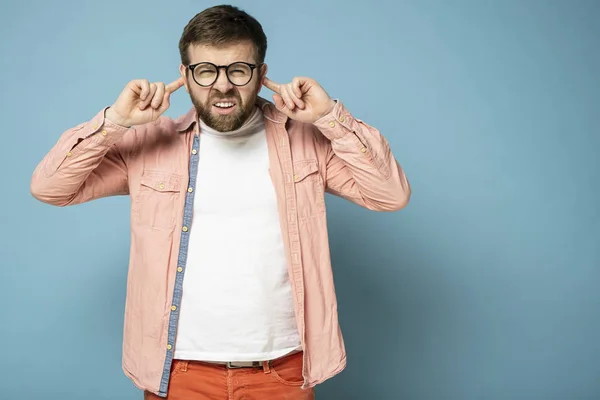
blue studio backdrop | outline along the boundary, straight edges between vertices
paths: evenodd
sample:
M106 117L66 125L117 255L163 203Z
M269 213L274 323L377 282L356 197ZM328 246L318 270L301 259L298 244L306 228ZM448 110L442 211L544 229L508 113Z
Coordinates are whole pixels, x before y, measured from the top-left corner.
M355 116L381 129L406 172L414 192L408 208L396 213L374 213L329 195L327 199L331 246L341 323L348 352L348 369L317 388L317 399L496 400L565 400L600 399L600 160L600 1L526 0L272 1L235 1L262 23L269 40L267 56L271 80L286 82L298 75L316 78L333 97L341 99ZM109 198L74 207L56 208L35 201L28 190L32 171L63 131L92 117L103 107L111 104L129 80L170 81L178 77L178 40L188 19L213 3L194 1L62 1L2 0L0 16L0 112L1 116L0 279L0 399L141 399L141 394L121 371L121 346L129 241L129 198ZM192 106L184 90L174 93L168 115L176 118Z

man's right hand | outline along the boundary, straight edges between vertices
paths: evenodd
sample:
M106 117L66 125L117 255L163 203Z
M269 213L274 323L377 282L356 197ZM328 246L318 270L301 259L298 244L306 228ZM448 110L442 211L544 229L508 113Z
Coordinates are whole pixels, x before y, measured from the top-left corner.
M150 83L144 79L130 81L120 95L114 104L106 110L105 117L110 121L121 126L130 127L134 125L139 125L154 121L168 109L170 105L170 95L184 85L184 78L180 78L175 81L167 85L161 82Z

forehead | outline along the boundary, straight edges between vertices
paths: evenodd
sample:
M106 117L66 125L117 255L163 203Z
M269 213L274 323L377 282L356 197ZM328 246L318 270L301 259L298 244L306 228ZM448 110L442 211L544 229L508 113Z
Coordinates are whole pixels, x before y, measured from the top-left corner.
M211 62L218 65L226 65L238 61L242 61L252 63L256 62L255 57L255 47L252 42L243 41L216 46L202 44L190 45L189 51L190 61L191 64L202 62Z

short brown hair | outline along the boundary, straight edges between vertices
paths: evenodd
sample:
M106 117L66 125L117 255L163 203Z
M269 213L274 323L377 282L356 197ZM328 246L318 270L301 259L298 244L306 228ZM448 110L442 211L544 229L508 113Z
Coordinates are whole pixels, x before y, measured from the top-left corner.
M236 7L229 5L219 5L204 10L192 18L184 29L183 33L179 42L179 48L182 64L189 65L190 61L188 49L189 50L190 45L205 44L215 46L233 43L247 40L253 42L256 48L257 62L263 63L266 55L267 45L267 40L260 23L254 18L245 12Z

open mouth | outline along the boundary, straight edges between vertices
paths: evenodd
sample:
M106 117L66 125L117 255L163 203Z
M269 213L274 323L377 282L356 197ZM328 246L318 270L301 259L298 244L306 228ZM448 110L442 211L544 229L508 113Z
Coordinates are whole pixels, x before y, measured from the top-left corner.
M218 102L213 105L216 107L222 109L229 109L234 107L236 103L232 102Z
M233 101L219 101L215 103L213 103L213 112L219 115L228 115L235 112L237 106L235 102Z

